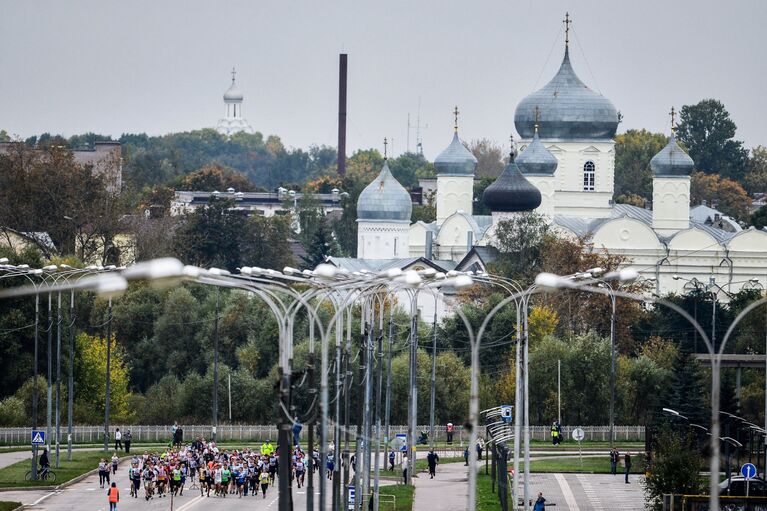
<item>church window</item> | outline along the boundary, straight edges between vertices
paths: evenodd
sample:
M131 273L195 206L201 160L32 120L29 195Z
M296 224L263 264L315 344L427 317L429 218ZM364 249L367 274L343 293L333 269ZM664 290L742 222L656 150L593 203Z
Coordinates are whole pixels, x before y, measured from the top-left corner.
M593 161L588 161L584 164L583 171L583 191L595 191L595 166Z

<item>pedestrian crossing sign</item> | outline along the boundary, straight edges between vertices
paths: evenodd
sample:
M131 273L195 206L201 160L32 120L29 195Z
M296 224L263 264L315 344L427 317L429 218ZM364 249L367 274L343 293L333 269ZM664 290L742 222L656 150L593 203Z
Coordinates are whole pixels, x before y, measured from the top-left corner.
M45 438L46 434L44 430L32 430L31 441L32 445L45 445Z

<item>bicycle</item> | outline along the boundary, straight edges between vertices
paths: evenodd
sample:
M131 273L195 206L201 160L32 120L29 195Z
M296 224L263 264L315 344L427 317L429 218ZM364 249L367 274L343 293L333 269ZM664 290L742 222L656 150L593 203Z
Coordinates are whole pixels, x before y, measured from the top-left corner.
M56 478L56 474L49 467L45 467L38 470L37 475L39 480L51 482L55 482ZM25 473L25 481L29 481L33 480L32 475L33 475L31 470Z

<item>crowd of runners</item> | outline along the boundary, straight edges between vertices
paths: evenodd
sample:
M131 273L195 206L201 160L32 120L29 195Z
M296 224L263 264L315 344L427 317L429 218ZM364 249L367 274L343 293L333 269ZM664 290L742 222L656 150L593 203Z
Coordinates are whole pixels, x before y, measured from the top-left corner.
M183 495L183 491L199 491L201 496L225 498L229 496L244 497L261 495L265 498L269 488L279 476L279 452L269 440L256 449L219 449L215 442L207 442L199 438L192 443L185 445L175 444L159 451L145 451L142 455L134 454L128 471L131 497L137 498L142 497L148 501L156 497L163 498L173 495ZM297 443L291 453L291 478L300 489L304 485L307 470L317 470L319 466L319 453L316 449L311 455L314 463L309 463L309 456ZM111 475L116 474L119 459L116 452L111 460L104 458L99 464L100 488L109 487ZM328 457L328 477L332 477L332 452Z

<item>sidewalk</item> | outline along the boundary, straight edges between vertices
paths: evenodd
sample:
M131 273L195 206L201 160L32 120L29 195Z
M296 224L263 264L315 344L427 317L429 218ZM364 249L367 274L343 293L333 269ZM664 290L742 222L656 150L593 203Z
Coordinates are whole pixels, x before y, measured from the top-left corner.
M465 510L468 496L467 467L462 463L438 464L434 480L429 478L428 472L420 472L414 480L415 486L415 495L413 507L413 511L433 511L437 508L441 511L460 511Z

